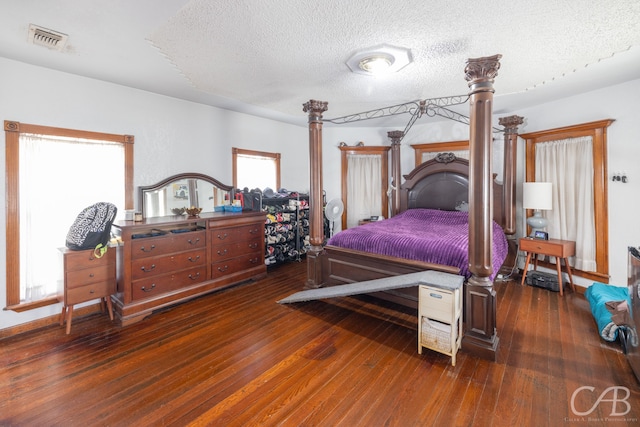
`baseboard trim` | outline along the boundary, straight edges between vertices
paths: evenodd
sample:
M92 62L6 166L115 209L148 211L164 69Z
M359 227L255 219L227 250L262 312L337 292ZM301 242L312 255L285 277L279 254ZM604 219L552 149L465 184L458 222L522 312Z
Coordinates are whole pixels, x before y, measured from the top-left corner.
M60 325L60 314L50 316L22 324L16 325L8 328L0 329L0 340L6 338L56 324ZM95 304L89 305L78 308L74 307L73 318L90 314L101 311L101 306L100 302ZM64 325L59 327L64 328Z

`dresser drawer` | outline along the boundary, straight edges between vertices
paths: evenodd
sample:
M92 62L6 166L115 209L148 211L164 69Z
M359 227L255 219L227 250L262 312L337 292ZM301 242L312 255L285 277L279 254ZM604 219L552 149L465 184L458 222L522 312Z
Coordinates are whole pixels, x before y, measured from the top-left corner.
M251 268L258 266L264 265L264 260L262 252L254 252L235 258L230 259L225 261L212 263L212 278L218 278Z
M134 300L138 300L155 296L187 286L201 282L205 280L207 275L206 265L176 272L169 274L155 276L147 279L139 280L132 282L132 296Z
M136 259L167 254L170 253L185 251L192 249L206 248L206 233L203 229L202 231L189 232L172 234L172 233L159 237L154 237L135 239L131 239L131 253L132 259Z
M257 237L264 239L264 223L258 224L251 224L240 227L219 228L210 230L211 245L217 245L232 242L236 242L246 240L251 240Z
M65 293L65 305L69 306L99 298L108 296L115 293L115 280L110 280L67 289Z
M206 249L197 250L177 253L168 255L153 257L149 257L138 259L132 262L132 279L136 280L183 269L202 265L206 265Z
M450 323L455 309L453 302L454 296L452 292L432 287L420 286L419 289L419 310L421 315L432 319Z
M116 273L115 270L115 263L112 264L91 266L91 267L78 270L68 271L66 273L66 284L67 288L72 288L88 284L109 280L115 280Z
M253 252L262 251L263 238L261 237L255 237L250 240L246 240L238 242L230 242L212 247L212 262L217 262L219 261L237 257L241 255Z

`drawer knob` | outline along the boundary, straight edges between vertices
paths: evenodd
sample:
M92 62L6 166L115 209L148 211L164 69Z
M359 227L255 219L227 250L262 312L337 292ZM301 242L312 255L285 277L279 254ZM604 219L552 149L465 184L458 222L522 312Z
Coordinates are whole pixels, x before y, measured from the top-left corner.
M140 249L141 251L146 252L151 252L154 248L155 250L155 245L152 245L148 248L150 249L146 249L143 245Z
M145 272L149 272L155 269L155 264L152 264L150 268L148 269L144 266L141 267L141 270Z
M225 249L221 251L219 250L218 249L217 254L221 256L226 255L228 251L229 250Z
M222 234L217 234L217 238L221 240L223 240L227 238L228 236L228 234L226 233Z
M188 239L187 241L189 241L187 242L193 245L197 244L200 240L200 238L196 238L194 242L192 239Z
M194 260L191 256L187 259L191 262L197 262L200 258L199 254L198 257L197 255L195 259Z
M259 246L258 245L255 241L254 243L249 244L249 248L254 249L255 249Z
M249 263L254 264L258 263L259 261L257 257L249 259Z
M259 232L260 231L256 228L252 228L254 229L250 229L249 232L250 234L254 234Z
M192 280L197 280L199 278L200 274L200 272L199 272L194 275L190 273L188 277Z
M442 295L437 294L433 293L430 293L430 297L440 299L442 299Z
M145 286L142 286L141 289L143 292L150 292L157 286L154 284L152 284L150 288L147 289Z
M227 271L229 267L227 266L229 265L226 265L222 267L218 267L217 269L219 272L223 272Z

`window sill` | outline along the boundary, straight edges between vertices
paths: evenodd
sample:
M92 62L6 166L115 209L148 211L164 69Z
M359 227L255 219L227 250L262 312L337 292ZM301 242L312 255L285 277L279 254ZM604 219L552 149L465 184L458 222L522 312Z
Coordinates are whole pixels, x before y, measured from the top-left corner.
M20 303L15 305L11 305L4 308L5 311L9 311L22 312L42 307L58 303L59 301L57 296L49 296L37 301L28 302Z

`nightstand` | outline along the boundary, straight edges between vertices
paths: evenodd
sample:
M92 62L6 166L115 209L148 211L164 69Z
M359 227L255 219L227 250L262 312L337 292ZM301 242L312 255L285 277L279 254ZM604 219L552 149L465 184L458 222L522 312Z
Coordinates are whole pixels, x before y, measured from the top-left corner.
M450 356L452 365L455 366L457 352L461 345L462 334L463 280L462 276L458 276L451 283L436 285L419 285L418 325L418 353L422 355L422 348L425 347Z
M539 254L548 256L552 256L556 258L556 269L557 269L559 290L561 297L563 294L563 284L561 266L561 260L565 260L564 261L569 278L569 282L572 290L575 291L571 269L567 258L575 255L575 242L566 240L554 239L544 240L524 237L519 240L520 250L527 252L527 256L522 277L521 285L524 285L525 280L528 267L532 254ZM534 269L537 269L537 258L534 259Z
M105 302L111 320L113 320L113 311L111 297L116 291L116 247L110 249L100 258L95 257L94 250L73 251L66 248L60 248L63 260L63 287L60 292L59 299L63 304L60 320L62 326L66 321L66 334L70 333L74 305L100 298L102 306Z

